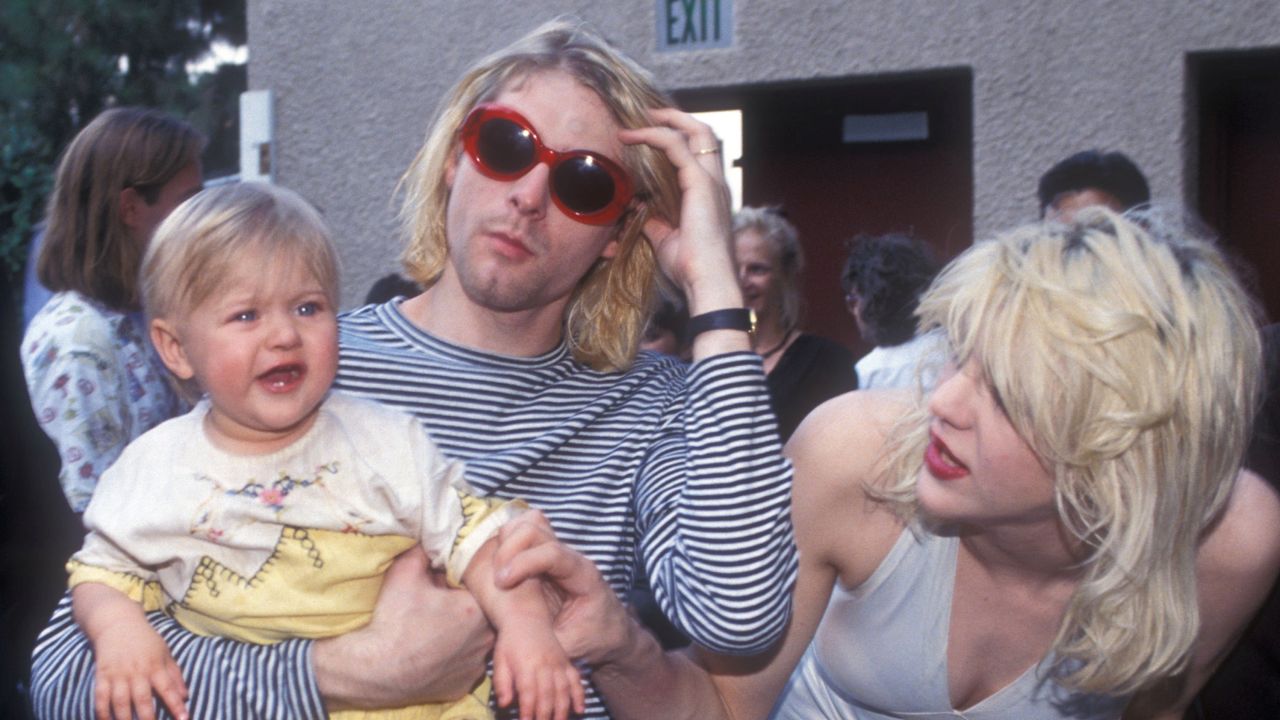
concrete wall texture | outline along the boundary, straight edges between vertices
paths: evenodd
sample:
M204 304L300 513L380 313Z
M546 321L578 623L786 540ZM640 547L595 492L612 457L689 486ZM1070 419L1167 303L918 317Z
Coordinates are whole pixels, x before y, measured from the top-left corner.
M275 91L277 181L300 191L326 213L342 248L345 275L344 306L356 306L374 279L398 267L399 240L392 198L396 182L420 145L436 103L469 64L558 14L581 18L652 71L665 89L676 90L833 78L853 78L965 66L973 70L974 233L978 238L1036 216L1035 183L1040 173L1063 156L1088 147L1124 150L1149 174L1154 198L1186 202L1194 190L1194 122L1187 78L1188 53L1280 46L1280 3L1275 0L1074 0L1065 3L1042 0L791 0L734 0L735 37L731 48L685 52L658 52L655 34L658 1L545 0L538 2L411 0L324 1L249 0L250 88Z

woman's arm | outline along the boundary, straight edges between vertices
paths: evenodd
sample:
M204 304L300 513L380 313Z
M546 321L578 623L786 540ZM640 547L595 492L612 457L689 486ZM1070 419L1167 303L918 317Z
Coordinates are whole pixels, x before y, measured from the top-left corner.
M1258 475L1246 470L1240 473L1224 514L1208 534L1201 546L1197 562L1201 628L1188 672L1136 696L1124 713L1126 719L1174 720L1181 718L1191 701L1228 653L1272 587L1280 570L1280 496Z

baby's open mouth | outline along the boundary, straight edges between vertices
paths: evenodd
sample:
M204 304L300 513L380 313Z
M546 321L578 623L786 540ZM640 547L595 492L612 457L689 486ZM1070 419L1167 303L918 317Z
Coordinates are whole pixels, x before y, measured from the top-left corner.
M305 371L301 364L288 364L275 367L259 376L259 380L274 390L283 390L297 383L302 377Z

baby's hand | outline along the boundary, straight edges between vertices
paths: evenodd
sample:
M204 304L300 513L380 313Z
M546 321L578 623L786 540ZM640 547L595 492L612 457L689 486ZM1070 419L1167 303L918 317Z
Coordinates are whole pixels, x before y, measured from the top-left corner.
M494 652L494 685L499 705L505 707L518 697L521 720L566 720L570 711L580 714L585 712L585 697L580 675L548 627L535 623L513 623L498 634Z
M131 623L121 623L97 639L94 645L96 668L94 698L96 717L100 720L129 720L135 716L140 720L154 720L156 716L152 695L158 696L170 713L178 720L188 720L185 704L188 694L180 669L172 657L166 644L156 631L148 625L136 626Z

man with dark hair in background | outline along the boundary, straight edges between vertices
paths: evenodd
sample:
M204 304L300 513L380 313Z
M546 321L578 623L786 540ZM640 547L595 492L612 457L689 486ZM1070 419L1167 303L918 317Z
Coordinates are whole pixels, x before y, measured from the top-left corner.
M1087 150L1075 154L1057 163L1039 178L1038 195L1042 219L1070 222L1076 212L1085 207L1102 205L1118 212L1123 212L1150 201L1150 190L1144 174L1130 158L1122 153Z

